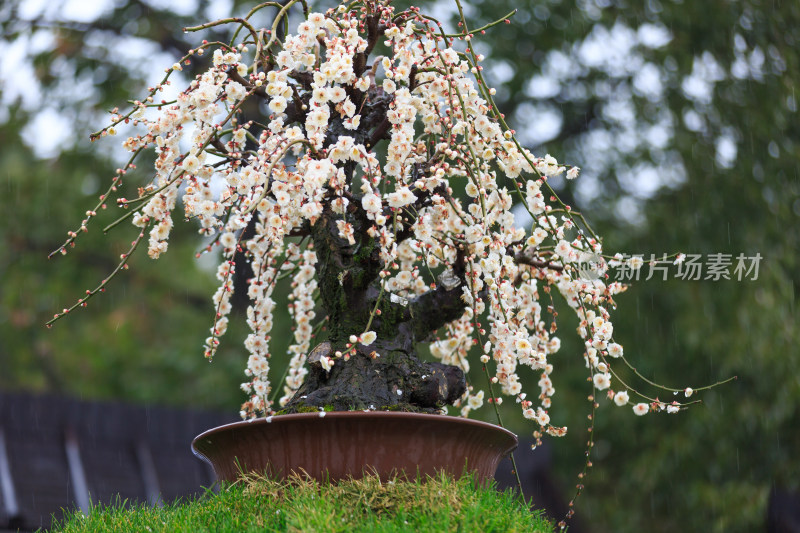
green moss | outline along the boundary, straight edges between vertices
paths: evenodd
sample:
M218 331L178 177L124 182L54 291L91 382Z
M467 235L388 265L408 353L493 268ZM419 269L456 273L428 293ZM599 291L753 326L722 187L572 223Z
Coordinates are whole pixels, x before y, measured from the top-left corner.
M276 416L288 414L320 412L320 407L304 404L302 404L293 409L283 409L276 412L275 415ZM327 412L331 412L335 411L335 407L329 404L322 407L322 411Z
M398 325L402 323L405 319L404 315L405 311L405 307L395 303L391 303L385 294L384 299L380 306L381 310L380 330L378 331L379 337L393 338L397 333Z

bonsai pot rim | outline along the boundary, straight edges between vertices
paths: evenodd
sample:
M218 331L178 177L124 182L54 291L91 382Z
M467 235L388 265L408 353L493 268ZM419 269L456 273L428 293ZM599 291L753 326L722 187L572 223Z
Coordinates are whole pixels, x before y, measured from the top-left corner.
M468 471L474 472L479 483L493 478L499 461L517 448L518 440L516 435L504 428L485 422L453 416L387 411L356 411L320 412L279 415L228 424L205 431L194 439L191 446L194 454L212 466L219 480L233 482L246 473L259 473L285 479L295 472L321 481L333 481L363 477L364 473L377 474L383 481L398 475L423 478L443 471L457 477Z

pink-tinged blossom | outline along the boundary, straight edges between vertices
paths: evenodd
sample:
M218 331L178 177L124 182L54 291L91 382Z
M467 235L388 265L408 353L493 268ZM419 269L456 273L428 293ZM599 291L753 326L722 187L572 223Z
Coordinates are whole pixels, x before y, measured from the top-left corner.
M413 203L416 199L415 195L406 187L401 187L396 191L387 195L387 202L390 207L399 208Z
M192 174L198 171L200 167L200 163L198 158L194 155L190 154L185 157L181 165L182 169L186 171L187 173Z
M381 201L380 197L373 193L367 193L362 198L362 206L366 212L374 215L380 212L382 208Z
M600 390L604 390L610 387L611 382L609 373L598 373L593 376L593 382L596 389Z
M627 391L618 391L614 396L614 403L618 406L624 406L628 404L629 400L629 396Z
M620 344L616 343L610 343L608 346L608 355L616 358L623 356L623 348Z
M566 178L571 180L577 178L579 173L580 168L572 166L566 173Z

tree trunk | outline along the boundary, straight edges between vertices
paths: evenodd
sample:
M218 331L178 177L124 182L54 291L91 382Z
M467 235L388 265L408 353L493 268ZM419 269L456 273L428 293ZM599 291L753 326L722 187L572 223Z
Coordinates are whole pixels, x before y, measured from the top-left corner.
M319 362L321 357L335 357L336 352L348 353L351 335L359 336L365 331L380 294L382 265L378 244L366 231L371 223L360 208L352 204L346 219L353 224L357 241L353 246L339 236L336 221L342 219L327 208L311 230L317 256L316 270L322 304L328 317L328 340L317 346L309 356L309 372L303 385L285 407L285 412L298 412L321 409L344 410L385 409L433 413L457 400L466 390L465 376L460 368L435 362L420 361L414 349L418 342L429 340L434 332L448 322L460 318L466 305L461 298L464 281L463 257L448 275L459 282L440 283L439 287L408 301L393 301L387 292L382 295L379 306L381 313L373 316L369 329L376 332L378 338L368 346L357 344L347 357L338 357L329 372Z

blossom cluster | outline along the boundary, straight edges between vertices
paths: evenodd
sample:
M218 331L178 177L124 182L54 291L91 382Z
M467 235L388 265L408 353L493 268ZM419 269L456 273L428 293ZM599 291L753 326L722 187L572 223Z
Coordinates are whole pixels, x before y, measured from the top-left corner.
M523 414L544 433L563 436L567 429L551 423L549 412L555 392L553 356L560 350L552 298L556 290L578 317L584 359L594 390L606 391L617 406L631 406L636 414L663 409L673 412L681 406L642 396L643 403L630 400L634 392L614 370L617 360L625 362L622 346L614 340L610 313L623 287L601 271L595 280L581 279L578 267L587 257L603 255L601 240L554 194L547 179L560 175L576 179L579 169L562 165L552 156L537 157L521 146L492 101L495 92L483 81L482 58L471 47L472 34L445 35L438 24L413 9L397 14L388 2L369 1L321 13L308 13L294 32L278 40L272 32L251 33L242 44L215 48L210 66L171 102L140 101L132 113L114 120L133 121L145 131L126 140L123 146L135 153L152 146L156 154L154 179L135 201L121 200L122 205L134 208L133 224L148 232L148 254L155 259L165 252L179 198L185 218L195 220L201 233L211 237L222 258L217 273L220 285L213 298L215 319L205 346L206 357L212 358L228 325L236 254L245 254L250 265L246 378L243 418L273 413L275 397L269 377L275 288L280 279L291 278L289 310L294 324L290 363L279 404L284 404L303 383L318 310L317 255L307 233L328 209L337 214L336 232L351 245L358 239L349 212L358 208L369 221L368 236L379 244L382 271L382 290L390 301L404 301L432 290L458 262L464 263L463 315L444 327L429 348L435 358L468 371L473 357L492 371L491 383L519 403ZM244 102L258 98L268 112L261 122L238 122ZM463 416L483 405L487 392L473 387L457 402ZM388 54L362 69L356 63L374 45L376 26ZM519 368L527 366L538 373L538 389L526 389L520 380ZM523 205L535 221L530 228L516 226L513 205ZM377 335L365 323L363 331L352 331L354 341L369 345ZM346 355L338 352L319 361L328 370ZM197 56L216 45L206 44L191 53ZM373 140L383 121L386 133ZM502 402L490 389L490 402ZM383 111L377 119L366 112Z

